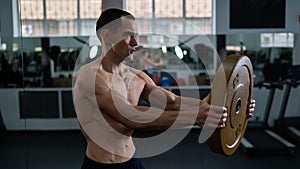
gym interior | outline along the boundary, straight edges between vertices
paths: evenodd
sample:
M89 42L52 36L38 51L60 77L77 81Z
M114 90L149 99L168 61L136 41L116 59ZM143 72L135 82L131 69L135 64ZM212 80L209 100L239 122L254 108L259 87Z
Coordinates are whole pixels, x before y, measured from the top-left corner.
M176 94L188 97L196 97L201 99L211 91L214 76L221 62L231 54L245 56L250 60L253 71L253 98L256 102L254 116L249 119L244 133L235 152L229 155L212 151L206 141L199 141L202 130L198 125L185 127L186 135L167 150L151 154L140 158L146 169L206 168L208 169L234 168L294 168L299 165L300 155L300 106L299 102L300 84L300 0L136 0L13 0L1 0L0 5L0 169L73 169L80 168L85 154L86 142L81 132L72 97L73 78L80 65L95 60L101 53L101 43L96 37L95 23L102 11L109 8L119 8L130 12L135 16L139 31L139 44L133 60L127 63L131 66L141 69L141 61L144 51L148 51L154 61L159 61L161 65L151 69L153 81L159 85ZM134 136L145 139L160 135L162 131L135 131ZM146 149L152 146L145 144L137 149ZM183 129L173 129L180 133ZM165 146L158 143L154 147Z

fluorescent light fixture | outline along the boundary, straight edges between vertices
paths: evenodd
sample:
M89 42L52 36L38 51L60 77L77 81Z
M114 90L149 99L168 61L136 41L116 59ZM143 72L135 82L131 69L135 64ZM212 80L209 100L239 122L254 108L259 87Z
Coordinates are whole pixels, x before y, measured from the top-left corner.
M36 52L41 52L42 51L42 47L35 47L34 50Z
M92 59L96 57L98 52L98 47L95 45L91 47L90 50L89 55L90 59Z
M175 53L179 59L183 59L183 54L182 50L179 46L175 46Z
M162 46L162 51L164 54L167 53L167 47L166 46Z
M1 44L1 48L2 50L6 50L7 49L7 45L8 44L5 43Z

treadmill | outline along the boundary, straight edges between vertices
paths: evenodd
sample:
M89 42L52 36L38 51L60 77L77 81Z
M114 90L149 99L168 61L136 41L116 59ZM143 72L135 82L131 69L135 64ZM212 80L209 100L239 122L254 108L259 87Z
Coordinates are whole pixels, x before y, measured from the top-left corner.
M284 154L284 155L289 154L294 154L296 150L296 146L273 131L273 129L268 125L268 121L276 89L283 89L284 82L280 80L284 76L277 73L280 71L284 72L285 69L287 74L289 68L280 64L271 64L265 66L263 72L264 73L265 81L259 83L254 86L260 88L264 87L270 90L269 93L267 103L265 108L264 117L262 121L257 122L253 122L249 121L245 134L241 141L240 147L242 151L249 155L267 154L271 155Z
M291 78L287 81L284 95L278 119L276 120L275 121L275 127L278 132L284 136L285 136L290 139L297 142L299 145L300 143L300 116L294 117L285 117L286 109L288 102L288 101L292 87L297 88L300 84L300 65L297 65L292 67L292 74Z

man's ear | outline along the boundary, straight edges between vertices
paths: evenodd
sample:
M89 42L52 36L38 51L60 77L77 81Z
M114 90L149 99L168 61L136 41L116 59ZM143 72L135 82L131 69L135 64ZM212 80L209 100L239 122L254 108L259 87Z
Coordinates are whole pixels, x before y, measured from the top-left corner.
M100 34L103 40L107 41L105 42L110 42L111 41L111 37L112 35L110 31L105 29L101 31Z

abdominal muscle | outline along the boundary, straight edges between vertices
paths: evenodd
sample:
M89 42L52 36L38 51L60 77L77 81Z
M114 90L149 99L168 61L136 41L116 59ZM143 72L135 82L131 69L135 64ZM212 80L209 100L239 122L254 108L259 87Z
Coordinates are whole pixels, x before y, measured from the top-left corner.
M100 143L96 143L85 133L83 129L82 130L85 137L87 141L87 146L86 153L87 157L88 157L93 160L102 163L120 163L128 161L133 155L135 151L135 147L131 136L133 132L133 130L127 128L123 125L115 121L109 117L108 117L103 114L103 115L112 128L108 130L108 129L99 132L99 134L103 135L102 139L101 139ZM115 133L118 132L119 134ZM111 130L116 130L114 131Z

